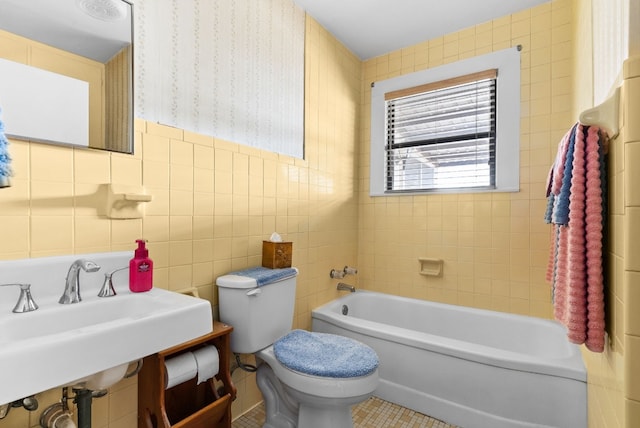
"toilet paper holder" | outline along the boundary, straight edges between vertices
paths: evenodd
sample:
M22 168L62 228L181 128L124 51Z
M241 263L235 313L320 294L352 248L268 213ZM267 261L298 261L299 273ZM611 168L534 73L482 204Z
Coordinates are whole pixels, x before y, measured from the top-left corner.
M187 342L145 357L143 366L138 376L138 412L144 428L165 428L206 426L210 428L227 428L231 426L231 404L236 397L237 391L231 378L229 362L231 326L214 320L213 332ZM219 357L219 365L217 374L199 384L196 376L187 381L165 390L165 361L185 353L195 353L208 345L214 345L210 349L215 349Z
M164 360L165 370L165 390L196 378L196 386L212 378L218 374L220 366L219 355L217 348L214 345L206 344L199 348L179 354Z

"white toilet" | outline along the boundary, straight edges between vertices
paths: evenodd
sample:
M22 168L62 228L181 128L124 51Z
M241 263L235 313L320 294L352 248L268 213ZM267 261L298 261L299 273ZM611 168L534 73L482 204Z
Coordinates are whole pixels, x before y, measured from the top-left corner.
M330 334L309 332L302 330L291 330L294 311L297 268L279 269L252 268L217 277L221 321L230 324L234 329L231 335L231 350L235 353L254 353L258 362L257 383L263 395L266 413L265 428L352 428L351 406L369 398L378 385L378 357L371 348L350 338Z

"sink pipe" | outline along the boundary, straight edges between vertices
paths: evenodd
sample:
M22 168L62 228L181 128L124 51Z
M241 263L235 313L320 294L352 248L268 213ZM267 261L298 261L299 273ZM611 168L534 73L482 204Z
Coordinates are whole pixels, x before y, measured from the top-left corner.
M19 400L16 400L11 403L0 405L0 419L4 419L8 414L11 408L17 408L22 407L29 411L35 411L38 407L38 403L37 399L33 396L29 396Z
M68 403L69 398L68 393L68 387L63 387L61 400L45 409L40 417L40 427L45 428L76 428ZM81 389L71 388L75 394L73 401L76 405L77 409L77 417L78 421L77 428L91 428L91 413L92 399L94 396L94 392L87 389ZM103 396L106 394L102 391L96 391L95 397Z
M72 414L67 403L69 399L68 392L69 387L63 387L61 400L45 409L40 417L40 427L45 428L76 428L76 424L73 421ZM83 388L71 388L75 395L72 401L76 404L77 410L77 417L78 421L77 428L91 428L92 401L94 397L99 398L104 396L108 393L106 389L94 390ZM124 378L128 378L138 374L142 366L143 360L139 358L134 369L124 375ZM27 401L29 398L35 400L32 396L19 401L24 403L25 408L27 408ZM34 406L37 408L37 401ZM36 410L34 408L29 410Z
M87 389L73 389L76 395L74 401L76 404L78 411L78 428L91 428L91 414L92 400L93 396L91 391Z

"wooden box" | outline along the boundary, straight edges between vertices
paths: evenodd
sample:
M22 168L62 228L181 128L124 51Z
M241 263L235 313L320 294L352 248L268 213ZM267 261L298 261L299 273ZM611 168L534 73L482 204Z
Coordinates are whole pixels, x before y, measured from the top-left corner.
M287 268L292 266L292 242L279 242L263 241L262 256L262 266L268 268L274 269L283 268Z

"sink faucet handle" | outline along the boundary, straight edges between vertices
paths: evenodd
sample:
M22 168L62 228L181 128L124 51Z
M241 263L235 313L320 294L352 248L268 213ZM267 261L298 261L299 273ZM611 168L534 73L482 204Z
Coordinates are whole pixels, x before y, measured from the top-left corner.
M20 287L20 294L17 303L11 312L17 313L21 313L34 311L39 308L32 297L30 289L31 284L19 283L10 283L6 284L0 284L0 286L16 286Z
M117 294L114 288L112 280L112 275L115 273L129 268L129 265L124 267L118 268L107 273L105 273L105 277L104 282L101 289L98 294L99 297L109 297L114 296Z

